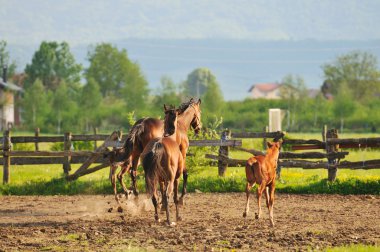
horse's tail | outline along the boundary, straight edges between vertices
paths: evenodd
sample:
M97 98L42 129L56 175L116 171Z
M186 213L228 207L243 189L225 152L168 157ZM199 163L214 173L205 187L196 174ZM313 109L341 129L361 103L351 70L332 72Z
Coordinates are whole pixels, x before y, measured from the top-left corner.
M134 146L138 146L142 151L142 144L139 137L144 133L144 122L146 118L142 118L137 121L136 122L133 126L129 132L127 139L124 145L126 152L127 152L131 153L133 149Z
M155 187L159 181L160 177L162 177L163 173L164 173L162 165L161 166L162 159L165 153L164 152L164 147L161 141L161 139L153 144L152 148L143 158L142 162L144 169L146 185L146 191L151 195L155 192Z
M258 164L259 166L259 163L255 156L253 156L247 160L245 169L246 173L247 180L255 181L255 177L254 168L255 164Z

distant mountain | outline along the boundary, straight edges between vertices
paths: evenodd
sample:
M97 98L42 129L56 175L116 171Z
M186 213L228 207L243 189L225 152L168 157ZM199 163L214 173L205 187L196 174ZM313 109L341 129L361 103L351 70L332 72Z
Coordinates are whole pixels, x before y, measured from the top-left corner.
M319 88L323 81L322 65L331 62L339 55L355 50L362 50L372 53L380 59L380 40L360 41L319 41L313 40L291 41L264 41L215 39L129 39L125 40L118 40L111 42L121 48L126 48L131 59L139 63L148 80L153 91L160 85L160 78L164 75L171 77L177 82L183 81L192 70L199 67L208 67L215 74L221 86L224 96L228 100L240 100L248 97L248 90L252 84L260 82L273 82L280 81L287 74L298 74L304 78L308 87L313 88ZM11 57L17 61L20 70L24 69L25 65L31 61L32 55L39 45L21 46L9 44ZM71 48L78 62L88 67L87 54L90 45L77 45Z

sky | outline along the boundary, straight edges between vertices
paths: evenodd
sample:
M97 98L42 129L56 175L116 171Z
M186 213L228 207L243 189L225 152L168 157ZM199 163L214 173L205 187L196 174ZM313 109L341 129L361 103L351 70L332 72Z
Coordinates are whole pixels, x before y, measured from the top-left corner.
M111 42L132 39L149 40L156 39L163 39L202 40L206 39L244 41L301 41L306 40L329 41L359 41L380 40L380 30L378 26L380 22L380 0L314 0L247 0L194 0L190 1L160 0L147 0L131 1L111 0L107 1L79 0L52 1L48 0L0 0L0 40L6 40L11 47L31 47L35 50L43 40L67 41L74 48L102 42ZM144 61L153 55L144 55L143 51L137 55L131 47L133 58L144 65ZM153 79L148 69L146 73L148 79ZM183 58L180 53L178 57L171 55L171 59ZM14 50L15 57L22 57L17 55L18 51ZM203 65L205 61L200 61L198 65ZM187 71L192 69L183 69L181 73ZM193 49L197 46L186 45ZM156 72L155 77L162 74ZM312 82L317 82L316 76ZM295 59L284 59L291 61Z
M264 40L299 40L306 39L329 40L357 40L380 39L380 30L377 26L380 22L380 0L321 0L317 1L305 0L267 0L263 1L195 0L190 1L160 0L149 0L131 1L111 0L107 1L79 0L52 1L48 0L0 0L0 33L2 38L12 43L38 43L43 40L65 40L73 44L79 44L130 38L164 38L168 39L179 38L183 39L190 38L194 39L211 38Z

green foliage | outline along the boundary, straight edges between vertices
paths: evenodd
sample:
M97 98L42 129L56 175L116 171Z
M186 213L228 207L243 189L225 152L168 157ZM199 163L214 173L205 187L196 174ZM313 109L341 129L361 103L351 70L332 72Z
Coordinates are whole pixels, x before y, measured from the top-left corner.
M14 74L17 66L16 65L15 61L13 61L11 62L9 54L9 52L7 49L7 42L4 40L0 40L0 70L2 74L3 67L7 67L7 70L8 78L11 78Z
M185 95L192 97L201 97L206 91L211 82L216 82L216 77L212 74L210 70L206 68L199 68L194 70L187 76L187 80L184 83L184 91Z
M22 116L28 129L31 130L38 127L43 127L46 125L48 116L51 110L51 95L50 91L45 91L42 82L37 78L34 83L25 90L24 97L21 103L22 103L23 108L22 112Z
M99 84L93 79L89 77L87 84L82 88L81 93L79 100L79 117L82 128L84 128L86 132L90 131L90 126L95 127L100 126L100 119L99 117L100 113L100 109L102 101L102 96L100 90Z
M26 66L25 71L27 78L25 81L25 87L27 88L33 84L36 79L40 79L47 90L56 90L61 82L64 81L69 84L74 84L80 82L80 73L82 69L81 64L76 64L74 56L70 52L69 44L65 42L58 43L56 42L49 42L43 41L38 50L33 54L32 62Z
M346 83L348 87L352 92L354 99L362 102L366 102L366 100L376 98L372 95L380 91L380 72L378 68L376 56L366 52L355 51L341 56L340 56L332 63L323 65L322 67L326 81L327 86L325 91L330 92L334 95L338 95L341 90L342 83Z
M146 101L148 93L148 84L140 69L139 65L131 61L128 57L126 49L119 50L110 44L104 43L98 45L90 52L88 56L90 64L89 68L86 69L86 77L88 81L91 78L96 81L99 85L101 93L105 97L110 95L115 97L122 98L125 103L125 107L130 111L135 111L144 109L146 105Z

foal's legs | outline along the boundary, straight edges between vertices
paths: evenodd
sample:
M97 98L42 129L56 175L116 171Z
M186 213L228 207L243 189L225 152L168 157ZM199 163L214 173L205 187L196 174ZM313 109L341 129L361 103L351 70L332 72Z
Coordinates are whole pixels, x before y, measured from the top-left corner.
M243 213L243 217L246 217L249 211L249 203L250 191L252 187L255 184L253 183L247 182L246 187L246 198L247 198L245 210Z
M259 186L257 190L257 194L258 208L258 212L255 216L256 219L259 219L261 216L261 200L262 194L266 187L265 181L264 183L263 181Z
M270 193L268 194L270 194L269 205L268 210L269 208L270 222L272 227L274 226L273 213L274 198L275 186L275 182L273 181L269 186Z
M177 178L176 180L175 178L174 185L174 195L173 197L176 209L176 221L180 221L183 219L180 217L179 210L179 205L178 194L179 178Z

